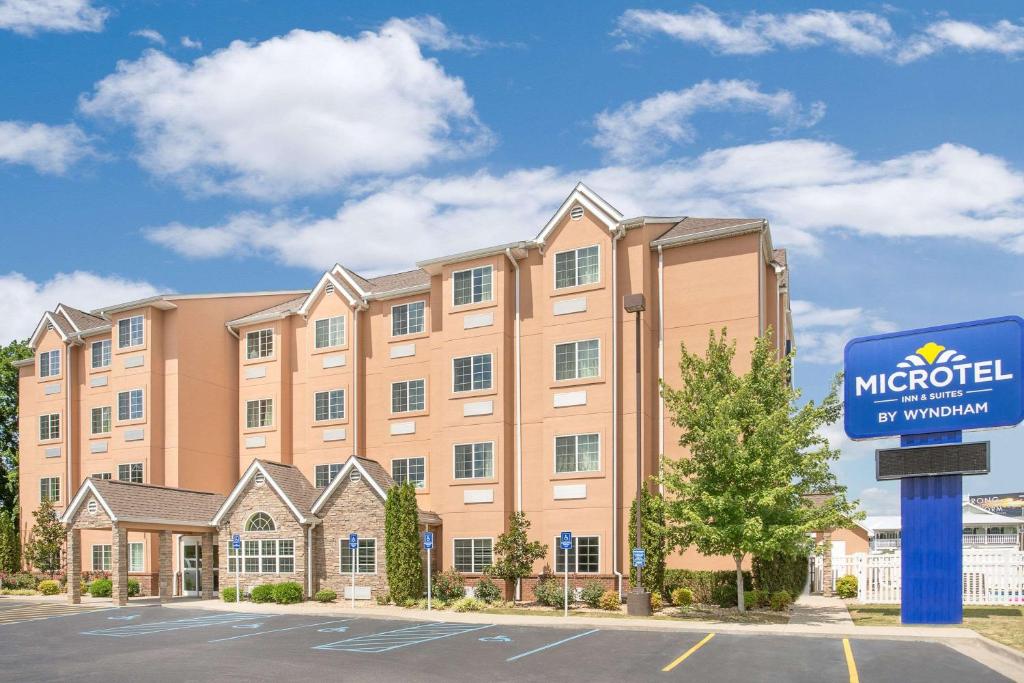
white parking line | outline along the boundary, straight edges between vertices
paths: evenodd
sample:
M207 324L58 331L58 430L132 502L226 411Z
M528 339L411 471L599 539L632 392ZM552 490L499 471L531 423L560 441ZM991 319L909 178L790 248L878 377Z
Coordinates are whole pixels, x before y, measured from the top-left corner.
M492 627L494 624L477 625L441 622L436 622L355 637L314 647L311 649L354 652L373 653L387 652L398 648L410 646Z
M530 655L543 651L582 637L590 635L599 631L599 629L592 629L594 630L587 631L534 649L509 658L505 661L511 662Z
M206 616L151 623L133 624L117 627L82 632L83 635L97 635L115 637L132 637L209 626L223 625L272 617L272 614L215 614Z
M244 634L235 636L211 640L207 642L213 643L238 639L261 635L269 633L273 633L325 625L352 621L355 619L342 619L302 625L277 629Z

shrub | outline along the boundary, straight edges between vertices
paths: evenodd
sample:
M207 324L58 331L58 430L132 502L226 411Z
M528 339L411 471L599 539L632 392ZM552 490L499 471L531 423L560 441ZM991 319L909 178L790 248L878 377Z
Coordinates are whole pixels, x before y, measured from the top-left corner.
M222 589L220 593L222 601L227 602L236 602L237 595L235 587L227 587Z
M33 590L37 589L37 582L35 577L31 573L19 572L21 573L12 574L5 577L3 583L3 587L12 589Z
M744 605L746 610L750 610L756 607L758 598L754 591L744 592Z
M60 593L60 586L57 581L51 580L42 580L38 585L38 591L44 595L56 595Z
M676 606L688 606L692 604L694 597L691 589L684 587L679 587L671 591L671 603Z
M250 595L252 602L257 603L268 603L274 601L274 584L260 584L253 588Z
M141 587L139 581L136 579L128 579L128 597L136 597L141 595Z
M416 608L419 603L416 599L412 598L407 598L399 604L405 608ZM426 605L426 599L421 599L422 605L421 609L425 609Z
M756 589L748 593L754 596L754 603L756 607L765 608L770 606L770 592L763 590L758 590Z
M111 597L112 593L112 582L110 579L102 578L91 582L88 587L89 594L93 597Z
M617 591L609 590L603 593L599 601L599 607L604 610L611 611L619 611L621 608L621 600Z
M534 589L536 602L542 605L552 607L562 607L564 603L564 585L556 579L551 578L541 579Z
M392 602L390 592L385 591L377 594L375 599L378 605L382 605L383 606L388 605Z
M279 604L294 604L303 601L303 588L298 582L283 582L273 586L273 601Z
M604 585L599 581L594 580L586 583L580 591L580 597L585 604L592 608L598 608L601 597L605 590Z
M771 594L770 599L770 605L772 610L777 611L784 611L793 601L793 597L788 591L782 590Z
M0 589L0 595L17 596L29 596L38 594L36 590L24 589Z
M434 582L432 592L432 596L445 602L452 602L465 596L465 581L463 575L455 569L450 569L437 574L434 578Z
M752 576L754 586L759 590L769 593L785 590L792 595L799 595L803 590L807 579L808 563L806 555L798 555L778 554L763 557L755 556L752 560Z
M721 586L731 586L735 593L736 573L730 570L714 571L675 569L667 569L665 573L663 590L670 595L676 588L683 587L691 590L694 603L703 604L716 604L713 594L715 589ZM745 591L753 589L752 580L750 571L743 573ZM736 604L735 599L732 604Z
M662 596L660 592L653 592L651 595L651 602L652 612L656 612L662 610L664 606L664 601Z
M397 602L407 598L418 599L424 593L423 566L421 554L416 489L410 482L389 488L385 503L385 565L389 591Z
M478 599L470 597L465 597L458 600L452 605L452 609L456 612L463 612L478 611L486 607L486 603Z
M337 593L335 591L328 589L323 589L316 592L314 596L315 600L322 603L326 603L335 601L337 597ZM378 596L378 603L380 600L380 596ZM386 602L382 604L387 604Z
M842 598L853 598L857 596L858 592L858 580L856 576L852 575L845 575L837 580L835 586L835 591L838 596Z
M501 600L503 594L502 591L494 581L487 577L484 577L476 584L474 592L474 597L482 601L487 604L493 603Z
M716 586L712 592L711 599L712 603L724 608L729 607L736 607L738 604L738 597L736 585L730 585L729 584Z

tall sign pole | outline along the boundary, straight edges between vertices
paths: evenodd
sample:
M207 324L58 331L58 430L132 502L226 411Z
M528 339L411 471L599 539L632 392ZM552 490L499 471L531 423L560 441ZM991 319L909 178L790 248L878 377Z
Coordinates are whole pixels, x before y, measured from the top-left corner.
M430 612L432 607L432 569L431 554L434 540L432 531L426 531L424 534L424 546L427 552L427 611Z
M242 558L241 555L241 543L240 534L232 534L232 547L235 551L236 571L236 603L240 603L240 597L241 593L240 588L240 578Z
M626 312L635 314L635 371L636 449L636 455L635 544L632 551L633 558L643 555L642 544L642 515L643 489L644 485L642 468L643 456L642 409L642 377L641 314L645 309L645 299L643 294L630 294L623 297L623 305ZM627 597L627 613L632 616L648 616L652 614L650 594L644 590L642 583L642 568L638 567L635 573L637 582Z
M348 541L351 559L351 607L355 609L356 589L356 566L358 559L358 535L350 532Z
M560 548L563 552L564 584L564 616L568 616L569 570L569 551L572 546L572 535L570 531L563 531L560 535Z

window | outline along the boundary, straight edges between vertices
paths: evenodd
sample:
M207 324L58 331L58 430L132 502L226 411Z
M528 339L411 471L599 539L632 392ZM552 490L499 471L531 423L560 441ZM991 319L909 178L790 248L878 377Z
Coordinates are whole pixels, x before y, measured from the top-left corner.
M555 440L555 473L591 472L599 470L599 435L595 433L564 436L558 436Z
M376 574L376 541L372 538L359 538L358 541L356 569L357 574ZM352 551L348 546L348 539L343 537L340 541L340 573L347 574L352 574Z
M144 340L143 327L144 316L140 315L119 320L118 325L118 348L125 348L143 345Z
M567 380L597 377L599 373L599 340L594 339L583 341L555 345L555 380Z
M392 413L399 413L424 410L425 406L425 383L422 379L392 383Z
M128 552L129 568L130 572L143 572L144 552L144 544L141 542L130 542L128 545L129 554Z
M314 393L315 414L314 418L316 422L345 419L345 391L339 389L319 392Z
M273 356L273 329L264 329L259 331L248 332L246 336L246 356L248 360L266 358Z
M273 426L273 399L258 399L246 401L246 426L250 429Z
M484 266L453 273L453 302L456 306L492 300L492 266Z
M465 539L454 539L454 566L457 571L468 573L481 573L492 564L492 538L467 538Z
M110 571L112 567L112 546L108 544L106 545L92 545L92 569L95 571Z
M423 488L425 485L425 457L411 457L392 460L392 478L399 484L407 482L411 483L417 488Z
M118 464L118 480L133 483L143 483L143 463Z
M52 440L60 438L60 414L58 413L39 415L39 437L40 441Z
M327 488L331 483L341 470L343 466L340 462L333 464L315 465L315 486L318 488Z
M424 312L425 306L424 302L420 301L401 305L393 306L391 310L392 316L392 336L401 336L423 332L424 328Z
M111 431L111 406L100 407L92 408L91 413L91 432L93 435L106 434Z
M315 321L315 348L319 349L340 346L344 344L345 338L345 316L338 316L324 319L319 319Z
M109 480L112 479L112 474L109 472L98 472L100 473L95 473L90 476L93 478L105 480Z
M107 339L91 343L91 368L96 369L109 367L111 363L111 340Z
M595 283L599 281L599 247L596 245L588 247L562 252L555 254L555 285L556 289Z
M294 573L294 540L265 539L263 540L247 540L243 541L244 560L242 569L243 573ZM228 572L236 572L239 552L228 543Z
M274 531L276 528L275 524L270 516L263 512L258 512L249 517L245 525L246 532L253 531Z
M41 378L56 376L60 374L60 350L53 350L39 354L39 374Z
M573 536L572 545L568 552L569 573L597 573L599 569L599 538L595 536ZM553 545L556 557L556 573L565 573L565 558L566 552L560 549L557 537Z
M486 478L493 477L494 468L493 457L493 442L488 442L469 444L458 444L454 446L455 479L480 478Z
M453 392L461 392L485 389L490 389L492 385L492 354L479 355L455 358L453 362Z
M60 477L45 477L40 479L40 502L59 502L60 494Z
M135 389L118 393L118 420L123 421L141 419L143 416L143 393L142 389Z

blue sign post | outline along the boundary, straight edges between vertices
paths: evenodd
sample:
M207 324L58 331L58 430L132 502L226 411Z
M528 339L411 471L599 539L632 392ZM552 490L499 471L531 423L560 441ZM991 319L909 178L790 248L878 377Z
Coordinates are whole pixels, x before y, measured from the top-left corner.
M963 431L1017 425L1024 417L1024 318L1010 316L853 339L845 348L844 427L852 440L900 436L902 448L961 443ZM954 472L935 476L907 476L901 480L901 619L903 623L941 624L962 623L962 473Z
M644 549L640 548L632 548L632 566L639 568L645 567L646 563L646 554Z
M358 534L350 532L348 540L348 546L350 550L351 568L351 607L355 609L356 585L355 577L356 575L356 567L358 560Z
M232 547L235 551L236 577L236 603L240 603L240 572L242 561L241 552L239 552L241 547L241 541L240 534L236 533L232 535L231 543Z
M572 547L572 535L570 531L562 531L560 535L560 547L563 551L564 563L564 616L568 615L568 599L569 583L568 579L569 571L569 551Z
M432 531L424 531L423 542L424 548L427 552L427 611L430 612L432 608L432 570L431 553L434 542L434 536Z

